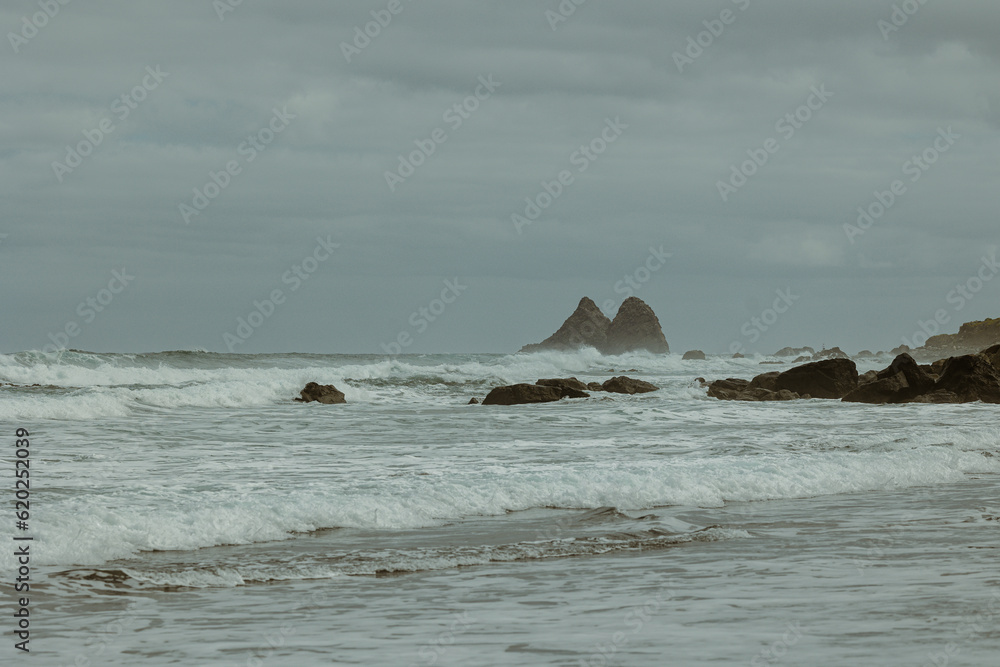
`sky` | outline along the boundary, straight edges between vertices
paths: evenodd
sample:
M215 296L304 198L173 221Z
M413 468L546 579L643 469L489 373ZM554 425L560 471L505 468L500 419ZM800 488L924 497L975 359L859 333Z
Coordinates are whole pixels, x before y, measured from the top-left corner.
M0 9L0 200L0 353L59 347L128 352L171 350L351 353L510 352L553 333L586 295L612 316L626 296L636 295L654 307L673 351L772 352L786 345L886 350L934 331L953 332L965 321L1000 316L997 215L1000 202L1000 3L957 0L772 0L496 0L239 1L39 0L5 2Z

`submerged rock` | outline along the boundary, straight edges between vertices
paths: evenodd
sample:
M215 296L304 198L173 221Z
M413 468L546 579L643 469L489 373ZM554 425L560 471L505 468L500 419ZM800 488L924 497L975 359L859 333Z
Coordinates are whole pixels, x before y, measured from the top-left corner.
M472 398L471 398L468 404L469 405L476 405L480 404L480 402L478 398L474 397Z
M659 390L659 387L647 382L623 376L619 376L608 380L603 383L603 389L608 392L626 394L648 393Z
M315 382L309 382L300 393L300 397L293 400L300 402L318 402L322 404L342 404L346 403L345 394L332 385L320 385Z
M690 350L692 351L685 352L681 360L705 360L706 358L705 353L699 350Z

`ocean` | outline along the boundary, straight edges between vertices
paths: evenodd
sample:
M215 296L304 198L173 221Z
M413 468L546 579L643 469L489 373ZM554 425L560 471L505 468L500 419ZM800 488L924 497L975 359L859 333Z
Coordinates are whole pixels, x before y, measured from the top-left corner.
M1000 440L996 406L978 404L874 406L815 400L769 403L719 402L693 379L751 376L790 365L760 366L761 358L682 361L679 355L605 356L589 350L515 355L239 355L181 351L151 354L23 353L0 355L3 488L9 493L2 524L3 662L42 665L785 665L1000 665ZM467 405L496 385L573 375L587 383L623 374L652 382L662 390L634 396L593 393L591 398L511 407ZM30 433L30 518L24 530L14 527L16 429ZM292 400L308 381L335 385L347 395L347 405L301 404ZM30 597L30 656L16 651L16 599ZM15 592L16 545L30 544L30 592Z

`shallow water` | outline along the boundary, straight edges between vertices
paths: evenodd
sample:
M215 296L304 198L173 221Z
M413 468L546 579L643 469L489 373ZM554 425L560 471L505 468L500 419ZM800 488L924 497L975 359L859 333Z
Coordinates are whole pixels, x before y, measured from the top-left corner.
M677 356L571 354L378 356L209 354L103 355L69 352L56 361L34 353L0 356L0 382L51 386L0 388L0 421L12 442L17 426L32 431L33 659L39 664L313 664L564 665L597 664L995 665L1000 654L1000 579L995 565L1000 545L1000 434L993 405L868 406L818 400L767 404L718 403L691 381L696 377L751 377L762 370L758 359L683 361ZM573 375L586 382L629 371L664 388L643 396L606 395L539 406L491 407L465 405L497 384ZM336 384L350 403L330 407L290 401L308 380ZM4 552L0 564L9 573L15 562Z

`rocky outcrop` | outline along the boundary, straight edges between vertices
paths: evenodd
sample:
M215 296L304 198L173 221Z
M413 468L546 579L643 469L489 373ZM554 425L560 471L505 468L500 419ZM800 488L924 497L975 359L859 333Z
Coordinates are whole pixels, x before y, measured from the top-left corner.
M958 333L936 335L928 338L923 347L917 349L913 352L921 357L964 356L1000 343L1000 317L981 321L968 322L961 325Z
M858 387L858 372L855 363L849 359L830 359L810 363L793 368L778 375L774 383L775 390L779 391L785 389L798 394L807 394L815 398L840 399Z
M564 397L561 388L526 384L516 384L507 386L502 386L492 389L483 401L481 405L513 405L552 402L559 401Z
M656 391L660 388L647 382L623 376L619 376L608 380L603 383L603 389L608 392L624 394L629 394L646 393Z
M587 385L587 389L590 391L604 391L603 384L596 382L589 382Z
M300 393L300 397L293 400L300 402L318 402L322 404L342 404L346 403L345 394L332 385L320 385L315 382L309 382Z
M623 302L615 318L607 329L607 339L602 351L608 354L620 354L631 351L644 350L655 353L669 353L669 347L662 330L659 320L651 308L639 298L632 296Z
M890 366L880 371L870 371L859 377L855 363L848 359L831 359L808 363L781 373L764 373L751 381L731 378L708 383L708 396L724 400L760 401L765 400L789 400L793 398L815 398L841 399L845 402L877 404L918 403L959 403L978 402L1000 404L1000 343L975 354L952 357L922 366L908 353L899 354Z
M684 360L705 360L706 358L705 353L699 350L690 350L692 351L685 352L682 358Z
M520 352L531 352L554 349L558 350L575 349L582 347L594 347L602 351L606 344L608 330L612 322L589 297L583 297L574 312L553 335L538 344L530 344L523 347Z

